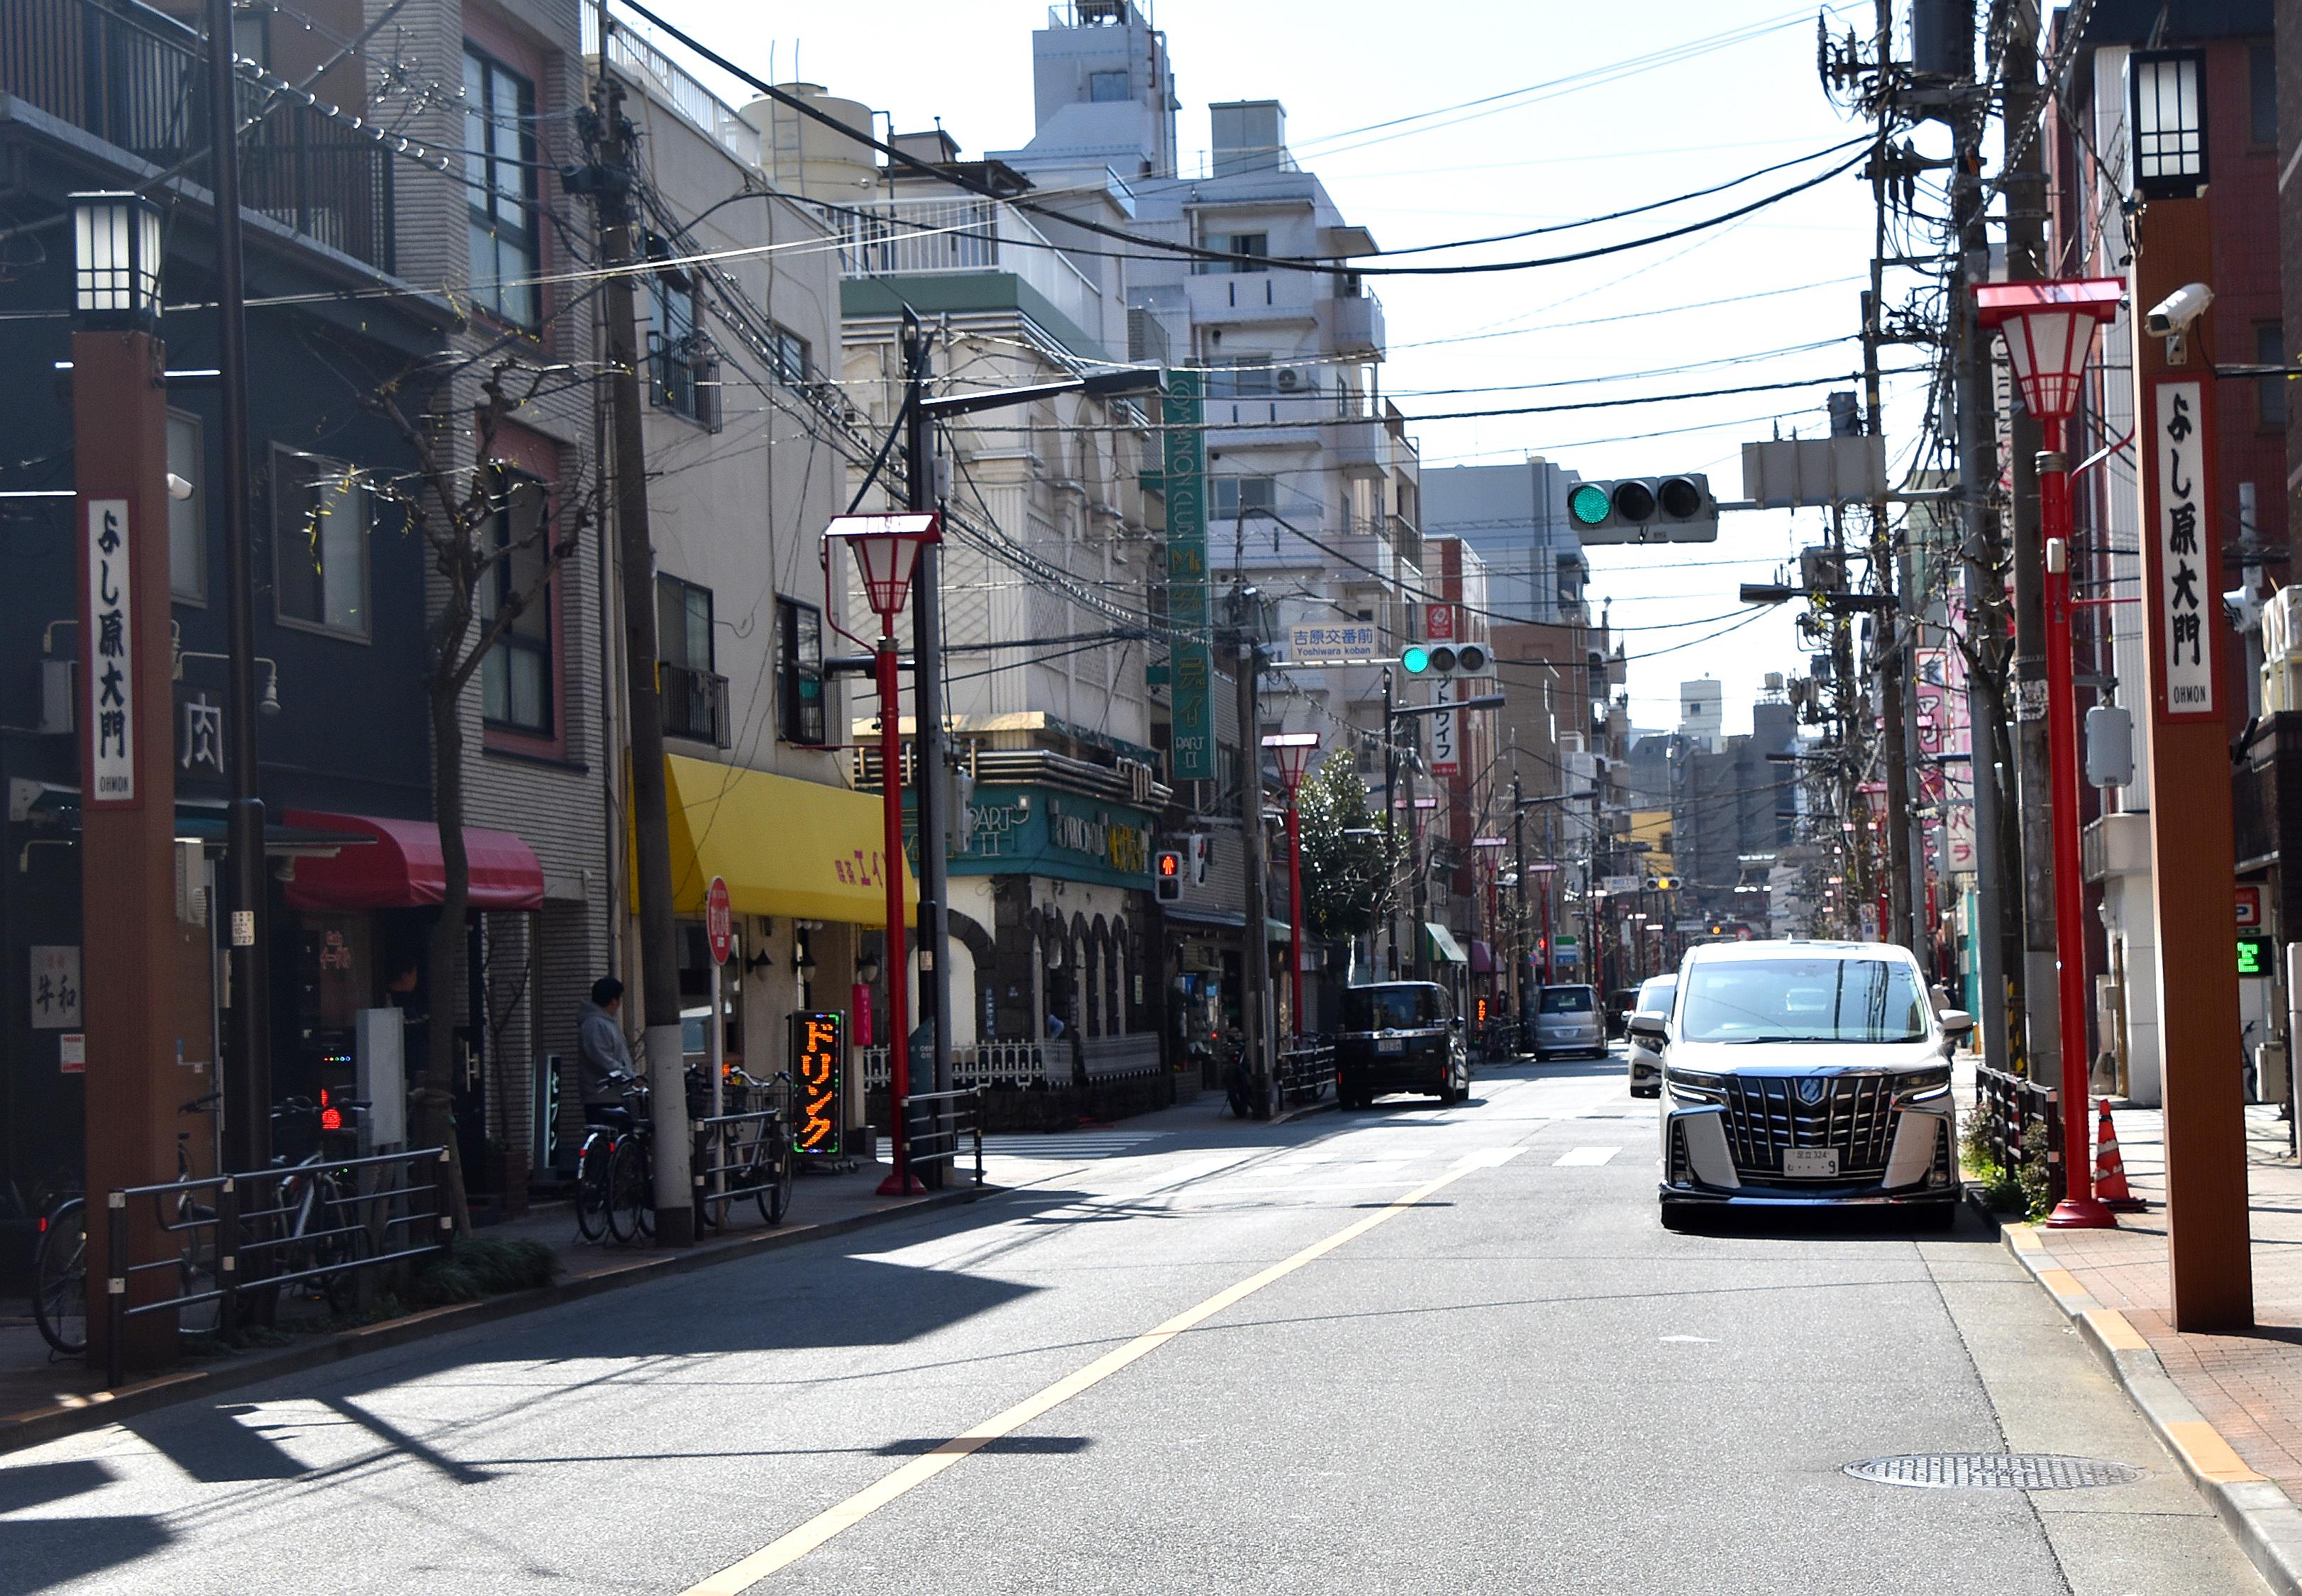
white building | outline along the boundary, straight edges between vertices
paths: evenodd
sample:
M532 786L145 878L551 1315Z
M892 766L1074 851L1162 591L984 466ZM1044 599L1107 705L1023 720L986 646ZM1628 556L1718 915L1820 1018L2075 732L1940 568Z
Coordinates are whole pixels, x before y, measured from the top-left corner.
M1683 682L1679 690L1681 718L1678 729L1681 736L1715 753L1721 747L1723 736L1723 685L1713 678Z

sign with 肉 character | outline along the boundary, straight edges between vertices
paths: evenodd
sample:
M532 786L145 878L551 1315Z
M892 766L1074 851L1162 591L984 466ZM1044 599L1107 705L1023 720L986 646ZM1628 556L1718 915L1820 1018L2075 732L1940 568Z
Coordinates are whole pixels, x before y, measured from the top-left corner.
M791 1072L795 1083L793 1118L793 1148L798 1154L831 1157L840 1156L843 1149L842 1090L844 1083L844 1017L837 1012L800 1012L789 1015Z
M2155 523L2147 550L2151 564L2150 601L2155 607L2151 653L2159 667L2156 680L2160 712L2169 718L2216 717L2214 635L2219 602L2207 540L2215 534L2205 491L2208 448L2198 381L2166 381L2155 384L2151 409Z
M136 802L135 701L130 512L127 500L91 500L87 503L86 549L87 603L80 675L86 697L84 727L88 766L84 803L89 806L128 805Z

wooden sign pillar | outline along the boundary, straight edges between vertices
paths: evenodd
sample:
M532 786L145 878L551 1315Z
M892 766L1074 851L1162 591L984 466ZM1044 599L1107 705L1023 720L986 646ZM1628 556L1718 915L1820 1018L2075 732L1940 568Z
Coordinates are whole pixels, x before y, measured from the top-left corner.
M71 549L79 585L78 716L81 782L82 950L89 1364L104 1368L109 1349L108 1286L120 1264L108 1256L109 1191L174 1179L175 1112L181 1091L174 995L176 873L165 394L163 344L142 331L85 331L72 336L76 505ZM176 1316L159 1312L127 1321L122 1362L130 1369L159 1367L176 1357ZM131 1256L146 1262L166 1256L155 1204L128 1205ZM130 1305L174 1294L174 1272L153 1271L129 1281Z
M2234 931L2236 920L2227 666L2231 638L2221 613L2222 529L2236 523L2219 500L2214 461L2214 381L2205 319L2189 330L2187 364L2170 365L2164 339L2140 331L2143 315L2187 283L2212 281L2212 229L2205 199L2152 199L2138 215L2129 315L2135 328L2136 448L2141 469L2141 527L2150 725L2151 804L2173 1322L2184 1332L2231 1332L2250 1327L2254 1315Z

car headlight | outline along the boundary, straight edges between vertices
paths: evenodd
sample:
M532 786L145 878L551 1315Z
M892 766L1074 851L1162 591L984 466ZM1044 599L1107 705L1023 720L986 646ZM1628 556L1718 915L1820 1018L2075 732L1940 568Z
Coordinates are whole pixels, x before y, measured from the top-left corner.
M1914 1099L1946 1091L1950 1084L1951 1069L1945 1065L1902 1072L1895 1079L1895 1088L1897 1095L1906 1099Z
M1725 1077L1718 1074L1673 1068L1666 1065L1663 1078L1674 1095L1697 1101L1724 1102Z

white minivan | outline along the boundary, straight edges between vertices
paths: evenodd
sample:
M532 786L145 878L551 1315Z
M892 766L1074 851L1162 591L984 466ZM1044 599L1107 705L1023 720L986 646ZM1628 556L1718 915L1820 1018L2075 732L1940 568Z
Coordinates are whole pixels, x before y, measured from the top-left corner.
M1914 956L1898 945L1863 943L1759 941L1698 945L1686 955L1668 1015L1637 1013L1631 1024L1662 1056L1660 1207L1666 1227L1702 1207L1910 1205L1945 1227L1954 1220L1960 1192L1949 1052L1974 1023L1962 1011L1936 1011Z

